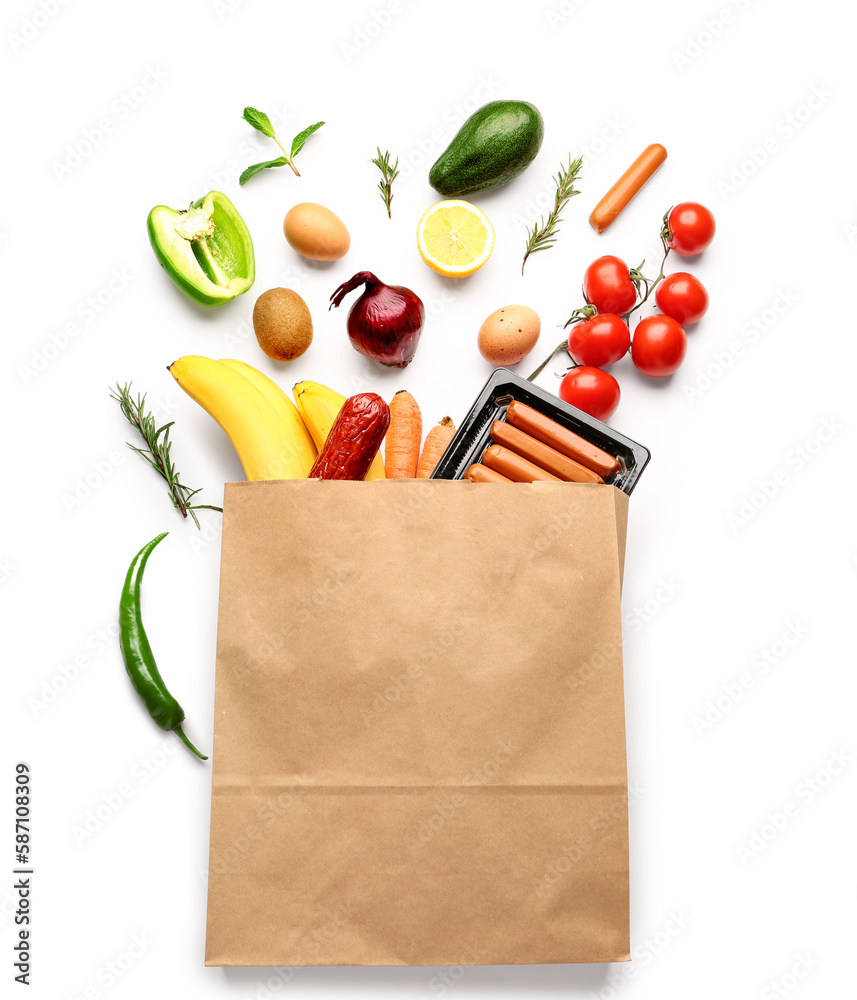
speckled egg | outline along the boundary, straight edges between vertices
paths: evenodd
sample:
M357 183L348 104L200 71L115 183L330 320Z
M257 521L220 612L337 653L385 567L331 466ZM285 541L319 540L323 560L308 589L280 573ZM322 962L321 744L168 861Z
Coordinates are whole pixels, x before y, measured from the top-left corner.
M533 350L539 338L541 326L539 316L532 308L522 305L508 305L493 312L481 325L478 335L478 349L485 360L496 366L510 366L518 364Z

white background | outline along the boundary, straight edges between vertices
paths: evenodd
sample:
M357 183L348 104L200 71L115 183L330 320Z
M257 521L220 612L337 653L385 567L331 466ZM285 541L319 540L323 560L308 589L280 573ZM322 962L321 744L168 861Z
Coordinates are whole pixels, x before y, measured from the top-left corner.
M29 761L35 790L34 997L264 997L266 986L297 996L549 995L706 998L847 996L854 931L854 673L850 634L857 570L853 517L855 188L853 39L857 16L834 2L559 0L519 3L410 0L296 5L263 0L153 0L141 7L98 0L18 0L3 7L4 158L0 253L5 292L3 398L6 439L2 556L4 639L0 976L12 985L13 764ZM411 389L429 425L448 413L459 421L490 371L474 347L480 320L508 302L531 304L543 318L543 337L524 374L559 340L559 326L578 303L582 269L597 255L615 252L633 266L655 250L662 212L687 198L709 204L718 220L716 243L700 258L681 263L709 287L711 312L691 333L686 364L673 378L656 383L637 375L627 359L614 367L623 395L612 425L652 448L653 459L632 499L624 599L629 780L642 791L631 810L632 965L452 970L406 969L206 970L203 966L210 773L148 719L122 670L114 629L120 584L133 553L159 531L171 531L147 569L144 617L164 675L187 711L190 737L211 748L220 515L204 513L202 535L171 508L162 483L124 444L128 434L107 385L128 379L175 422L175 457L185 480L217 504L225 481L243 476L225 434L176 386L164 367L184 353L243 358L289 386L308 377L343 391ZM413 235L418 217L435 199L426 171L469 109L501 96L534 101L547 123L543 151L525 174L503 190L476 198L498 233L494 256L479 274L457 283L437 277L420 262ZM157 202L180 206L214 186L232 196L254 235L258 274L253 292L215 312L195 308L162 274L145 239L145 214ZM344 310L327 313L326 300L339 283L361 268L416 289L433 315L409 369L376 371L347 345ZM279 283L297 289L312 309L316 337L306 356L280 367L259 351L248 322L256 294ZM282 216L296 200L320 200L344 218L353 237L349 256L331 266L307 266L283 241ZM545 202L559 161L586 149L581 195L569 204L558 245L520 268L524 226ZM608 233L597 237L585 221L595 202L647 143L665 143L669 161ZM299 156L300 180L281 168L237 186L240 169L279 152L240 119L245 103L283 117L286 139L319 118L328 122ZM401 157L391 223L376 192L375 146ZM79 829L125 783L132 792L89 836ZM761 659L793 625L793 643L772 666ZM697 722L719 697L723 716L704 731ZM745 673L753 682L739 700L723 691ZM87 476L95 486L81 503L68 500ZM146 947L128 968L125 957L136 934ZM834 775L830 755L844 751L848 766ZM111 983L110 962L126 970Z

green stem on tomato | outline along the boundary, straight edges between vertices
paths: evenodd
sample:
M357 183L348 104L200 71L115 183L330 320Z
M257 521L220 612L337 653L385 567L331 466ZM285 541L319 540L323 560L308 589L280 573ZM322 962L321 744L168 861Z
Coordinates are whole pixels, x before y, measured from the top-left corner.
M639 268L635 269L636 276L646 283L646 292L642 299L623 317L627 324L631 314L643 305L648 298L651 292L665 277L664 268L671 249L670 244L672 236L668 220L672 207L663 215L662 228L659 234L664 251L658 276L650 282L640 272Z
M577 364L571 355L568 348L568 343L567 338L562 341L526 380L531 382L537 377L559 352L564 349L571 359L575 368Z
M651 280L644 277L639 271L639 269L634 269L637 277L645 283L646 287L645 293L641 298L622 318L628 323L631 315L647 301L651 293L665 277L665 265L670 252L670 249L664 240L665 252L661 262L659 273L656 278Z
M586 305L575 310L563 326L565 328L576 323L584 321L589 319L596 315L597 311L596 307L586 299L585 292L584 297Z
M597 313L596 307L586 299L584 292L585 306L574 310L571 316L562 327L565 329L570 325L590 319ZM573 363L573 367L577 367L578 364L573 357L570 352L568 344L568 337L561 342L532 374L528 377L527 381L533 381L544 369L556 355L559 351L564 349Z

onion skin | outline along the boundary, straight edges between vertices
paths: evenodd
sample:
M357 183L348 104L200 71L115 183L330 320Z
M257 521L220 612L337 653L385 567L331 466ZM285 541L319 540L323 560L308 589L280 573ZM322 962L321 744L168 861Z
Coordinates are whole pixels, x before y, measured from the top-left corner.
M425 313L423 302L414 292L403 286L386 285L370 272L364 271L356 274L336 290L331 297L331 308L339 306L345 295L361 285L366 287L351 307L347 319L347 330L352 346L361 354L390 367L405 368L413 359L424 323Z

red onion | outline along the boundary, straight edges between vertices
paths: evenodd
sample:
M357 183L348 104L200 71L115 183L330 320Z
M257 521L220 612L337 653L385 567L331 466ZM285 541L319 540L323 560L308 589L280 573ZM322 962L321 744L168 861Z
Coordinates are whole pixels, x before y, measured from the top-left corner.
M364 291L351 307L347 320L347 330L352 345L358 352L387 366L405 368L414 357L425 316L424 305L418 296L407 287L386 285L370 272L364 271L356 274L348 281L341 285L331 297L331 308L339 306L345 295L361 285L365 285Z

